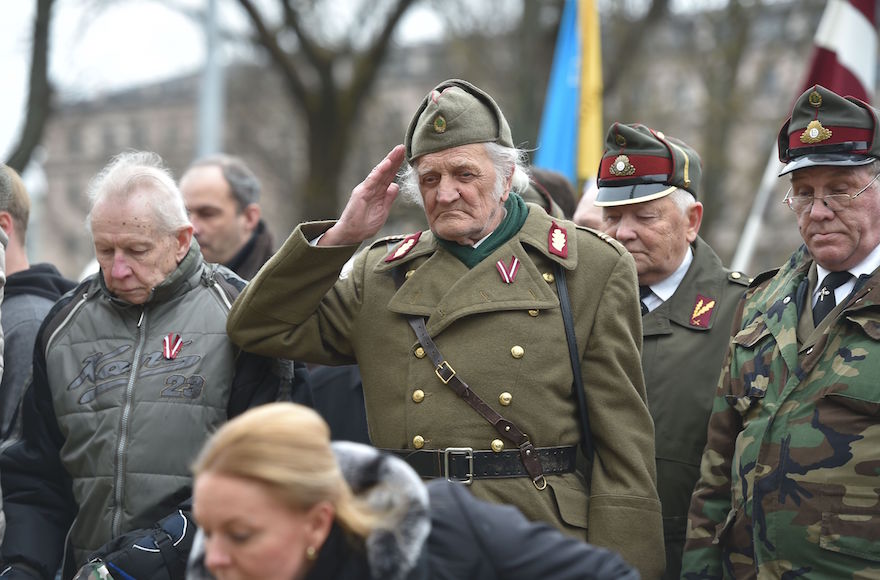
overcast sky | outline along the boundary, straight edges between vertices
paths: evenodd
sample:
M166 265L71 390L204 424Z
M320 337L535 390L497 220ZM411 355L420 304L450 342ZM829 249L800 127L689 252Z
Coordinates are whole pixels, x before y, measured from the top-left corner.
M62 95L82 97L186 74L201 67L205 57L205 41L201 26L160 0L56 0L51 28L50 80ZM24 118L30 57L30 47L36 0L0 0L0 70L4 71L0 98L0 158L5 158L17 139ZM220 15L226 29L241 30L249 26L243 13L232 0L219 0ZM419 10L411 10L399 30L425 29L406 25L425 14ZM209 0L175 0L173 4L198 9L206 6ZM352 0L339 0L344 10L345 3ZM228 47L223 51L228 60Z

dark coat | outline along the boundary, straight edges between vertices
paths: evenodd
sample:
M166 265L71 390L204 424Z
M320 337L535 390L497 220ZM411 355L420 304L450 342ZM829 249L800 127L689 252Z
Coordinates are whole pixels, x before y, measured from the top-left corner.
M616 554L565 535L546 524L530 522L515 507L492 504L475 499L461 484L439 480L423 485L413 471L400 460L359 443L333 443L344 475L358 496L367 498L371 505L391 505L393 512L403 514L391 529L374 531L364 543L355 543L335 525L306 580L532 580L538 578L553 580L637 580L640 576ZM194 545L188 580L206 580L212 578L203 565L203 545L200 537Z
M679 577L691 494L698 478L701 458L706 441L706 431L715 391L729 340L731 325L737 305L750 280L740 273L727 271L713 250L699 236L693 245L694 258L685 276L672 296L661 305L643 317L643 341L642 360L649 406L655 425L658 494L661 499L667 567L664 577L671 580ZM695 316L702 309L709 310Z
M234 272L245 281L253 278L262 266L274 254L274 239L263 220L260 220L251 238L233 258L224 265Z

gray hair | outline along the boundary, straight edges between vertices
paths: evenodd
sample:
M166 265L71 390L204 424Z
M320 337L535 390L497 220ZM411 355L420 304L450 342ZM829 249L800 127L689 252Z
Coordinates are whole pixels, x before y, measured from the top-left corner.
M504 146L496 143L488 142L483 144L495 170L496 176L493 193L493 197L497 200L505 193L503 189L507 179L512 176L511 191L519 193L525 190L529 184L529 177L525 168L526 164L527 153L523 150ZM399 174L398 181L403 199L420 206L424 206L422 198L416 169L420 159L416 158L413 163Z
M223 176L229 185L231 192L239 207L241 213L248 205L258 203L260 198L261 184L257 177L241 158L226 154L216 154L201 158L192 163L187 170L198 167L215 166L220 168Z
M92 215L95 207L106 199L129 200L135 192L146 189L152 194L147 198L148 204L153 211L159 228L168 233L176 233L180 228L192 225L187 216L183 197L172 176L161 157L156 153L144 151L128 151L115 156L90 183L88 191L89 211L86 222L87 231L91 232Z
M697 201L691 193L678 187L676 190L669 194L669 197L681 211L684 215Z
M9 213L13 221L19 242L24 245L29 218L30 202L26 188L19 174L12 168L0 162L0 211L5 211Z

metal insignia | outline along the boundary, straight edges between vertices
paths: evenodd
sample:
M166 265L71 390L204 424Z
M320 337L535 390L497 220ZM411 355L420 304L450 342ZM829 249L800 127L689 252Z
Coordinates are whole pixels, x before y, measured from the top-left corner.
M808 96L808 101L810 105L816 108L821 107L822 103L822 97L819 92L814 90Z
M446 119L441 115L439 115L434 119L433 126L435 132L441 134L445 132L447 128L447 124Z
M817 120L813 120L808 125L801 135L799 140L803 143L813 144L821 142L828 139L832 136L832 132L821 125L821 123Z
M627 143L626 139L623 135L617 134L615 138L616 143L621 147L625 147Z
M609 170L612 175L619 176L626 176L633 175L637 169L630 163L628 156L624 155L619 155L612 164Z

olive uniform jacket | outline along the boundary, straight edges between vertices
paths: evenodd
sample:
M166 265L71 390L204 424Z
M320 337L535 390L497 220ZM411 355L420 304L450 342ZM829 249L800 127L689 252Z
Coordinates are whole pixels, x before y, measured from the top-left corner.
M700 477L692 498L683 566L683 578L880 578L880 475L877 470L880 439L880 275L877 271L857 284L855 291L813 329L811 298L815 266L803 245L778 272L756 277L739 306L732 331L733 335L714 402Z
M726 270L710 246L698 237L692 245L693 259L683 279L671 297L643 317L643 339L642 362L646 384L649 408L655 424L657 483L662 509L667 568L663 578L679 579L688 511L692 492L698 478L700 462L706 439L706 429L719 376L730 336L730 328L737 305L748 283L748 278L739 273Z
M528 477L476 480L470 488L481 499L517 505L529 519L547 521L590 542L620 551L647 578L658 578L664 567L660 513L655 484L653 427L647 407L639 357L641 320L633 259L617 242L566 222L559 222L567 231L560 256L550 250L551 217L532 204L522 229L471 270L440 246L430 232L378 242L355 258L351 268L342 269L358 248L353 246L317 247L308 244L333 224L329 222L301 224L246 288L231 310L227 328L233 341L254 352L334 365L356 362L360 365L371 440L377 447L396 449L467 447L486 451L498 436L493 427L440 381L429 358L425 358L405 315L424 315L428 331L444 357L476 394L526 433L537 448L578 444L579 423L572 393L572 372L553 275L557 261L566 269L595 452L588 483L577 472L547 476L548 487L539 492ZM521 264L512 282L506 284L495 265L499 260L509 266L515 257ZM392 269L402 268L407 277L398 290ZM507 406L499 402L501 392L512 395Z

